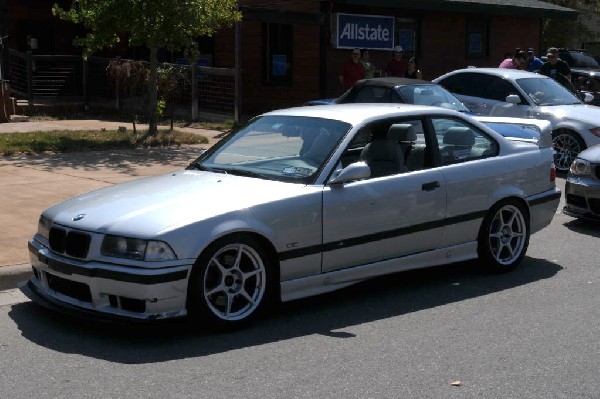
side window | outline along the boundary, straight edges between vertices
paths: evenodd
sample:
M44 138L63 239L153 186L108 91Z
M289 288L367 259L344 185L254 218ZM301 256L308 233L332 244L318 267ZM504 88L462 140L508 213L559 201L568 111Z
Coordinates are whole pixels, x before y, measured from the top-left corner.
M371 169L371 178L386 176L432 167L431 156L424 132L422 119L406 120L393 119L369 124L363 127L355 136L342 157L341 163L345 166L350 163L360 160L365 161Z
M391 89L386 88L369 86L364 86L359 92L356 96L355 102L360 103L386 103L391 102Z
M495 156L498 154L498 145L495 140L485 134L474 127L460 120L448 118L432 118L432 122L440 153L441 165L448 165Z
M472 74L468 73L461 73L450 76L439 83L449 91L455 94L464 95L468 95L473 96L471 88L471 80Z
M525 99L513 85L513 84L506 80L499 77L482 74L475 74L472 81L474 96L493 100L505 102L507 96L512 94L519 95L523 104L528 104Z

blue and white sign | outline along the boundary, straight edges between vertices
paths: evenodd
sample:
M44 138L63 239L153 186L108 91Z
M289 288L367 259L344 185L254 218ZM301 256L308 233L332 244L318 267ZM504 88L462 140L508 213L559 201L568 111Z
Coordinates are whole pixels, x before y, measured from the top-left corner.
M340 13L337 15L336 48L360 48L390 50L394 48L395 17L368 15L346 14Z

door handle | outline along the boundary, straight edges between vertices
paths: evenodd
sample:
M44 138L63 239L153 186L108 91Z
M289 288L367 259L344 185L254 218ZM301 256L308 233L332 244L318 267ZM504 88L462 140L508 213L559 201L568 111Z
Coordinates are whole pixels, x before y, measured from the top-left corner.
M438 181L434 181L432 182L424 183L422 186L422 190L425 191L432 191L440 187L440 183Z

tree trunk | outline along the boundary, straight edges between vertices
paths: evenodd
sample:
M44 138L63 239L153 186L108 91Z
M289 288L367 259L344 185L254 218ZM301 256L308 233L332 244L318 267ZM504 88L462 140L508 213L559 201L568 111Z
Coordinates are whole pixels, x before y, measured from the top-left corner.
M149 123L149 129L148 134L149 136L157 134L157 70L158 66L157 57L157 48L150 48L150 72L148 85L149 103L149 113L148 117Z

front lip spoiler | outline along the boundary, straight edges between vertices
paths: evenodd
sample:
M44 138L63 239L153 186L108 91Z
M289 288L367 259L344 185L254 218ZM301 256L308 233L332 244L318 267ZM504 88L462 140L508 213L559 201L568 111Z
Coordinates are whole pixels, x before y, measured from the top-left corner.
M68 304L47 296L40 291L30 279L29 281L21 283L18 287L22 293L26 296L33 302L39 305L56 312L85 319L91 321L107 323L116 323L128 325L137 325L160 324L164 323L168 320L172 321L175 319L183 317L161 318L154 317L142 318L134 318L125 316L109 314L93 311Z
M591 213L576 212L568 208L568 206L564 206L562 210L562 213L568 216L569 216L580 219L591 221L600 222L600 216L595 215Z

